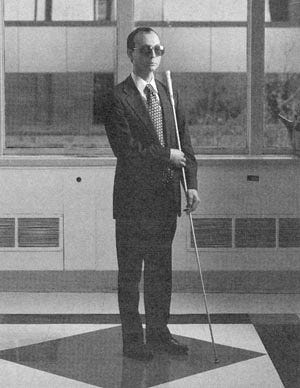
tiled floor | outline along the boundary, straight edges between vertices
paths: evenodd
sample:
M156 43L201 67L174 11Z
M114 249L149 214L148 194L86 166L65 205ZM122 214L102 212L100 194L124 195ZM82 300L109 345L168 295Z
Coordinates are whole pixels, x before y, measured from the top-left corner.
M156 354L153 361L149 362L134 361L122 356L120 329L116 294L66 293L62 294L48 293L2 293L0 299L0 388L42 388L46 387L71 388L97 387L110 388L138 388L143 387L186 388L203 387L211 388L250 387L259 388L300 387L300 295L266 295L208 294L208 300L219 363L215 363L209 330L201 294L174 294L172 301L172 314L169 327L174 336L189 346L189 354L185 357L171 357L164 354ZM142 297L140 311L143 313Z

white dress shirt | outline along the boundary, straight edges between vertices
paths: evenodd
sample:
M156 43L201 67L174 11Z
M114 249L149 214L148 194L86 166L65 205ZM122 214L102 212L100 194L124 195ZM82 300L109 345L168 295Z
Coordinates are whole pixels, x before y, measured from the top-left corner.
M152 78L150 82L147 82L143 79L132 72L131 75L132 78L136 86L144 101L146 102L147 100L144 89L145 89L146 85L151 84L151 85L154 89L156 93L156 97L159 102L159 97L157 88L154 77Z

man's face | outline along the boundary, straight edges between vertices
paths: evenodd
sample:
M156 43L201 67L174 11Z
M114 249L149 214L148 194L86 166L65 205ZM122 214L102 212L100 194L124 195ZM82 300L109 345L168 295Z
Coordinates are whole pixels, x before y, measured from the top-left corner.
M134 50L128 50L128 55L133 65L133 69L134 73L142 77L144 77L150 74L156 70L160 66L161 57L155 54L154 50L149 49L149 47L152 48L155 46L160 45L160 40L156 33L152 32L147 33L141 32L135 36L135 46ZM144 52L148 50L148 53Z

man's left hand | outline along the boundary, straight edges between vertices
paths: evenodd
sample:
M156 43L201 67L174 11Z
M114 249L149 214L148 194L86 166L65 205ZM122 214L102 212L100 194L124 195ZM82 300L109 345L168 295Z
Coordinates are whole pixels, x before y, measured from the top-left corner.
M187 202L187 209L185 209L185 210L188 214L194 211L197 207L200 202L200 197L199 199L198 191L195 189L188 189L187 192L186 196Z

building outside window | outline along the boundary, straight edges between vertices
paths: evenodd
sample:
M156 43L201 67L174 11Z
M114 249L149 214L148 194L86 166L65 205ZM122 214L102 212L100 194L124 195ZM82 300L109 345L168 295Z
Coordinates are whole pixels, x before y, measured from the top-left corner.
M170 69L173 74L173 83L181 92L187 110L193 145L198 152L234 153L246 152L247 144L247 79L246 75L247 63L247 0L226 0L222 2L214 0L208 2L195 0L184 2L180 0L165 0L155 9L143 7L143 1L136 1L136 19L140 20L142 25L152 13L158 21L162 21L159 31L167 51L162 63L162 70Z
M267 10L265 17L266 22L265 35L265 100L264 123L264 148L279 149L286 147L290 147L290 139L288 138L286 128L278 118L278 113L293 121L297 115L300 116L300 9L300 5L299 1L291 0L287 1L281 0L266 0Z
M101 20L111 20L114 18L113 7L113 0L5 0L5 21L77 21L82 20L86 21Z
M64 154L94 156L111 155L103 124L103 102L118 78L117 57L121 49L117 43L117 36L122 35L121 22L130 15L134 26L148 25L157 30L166 48L158 77L164 79L164 70L171 70L174 85L180 90L186 109L194 148L197 153L218 154L235 154L292 153L292 146L286 128L278 118L278 112L293 120L299 110L300 92L300 16L299 2L291 0L248 0L157 0L149 3L144 0L132 1L132 12L117 14L117 1L89 0L4 0L4 34L5 82L2 86L5 97L5 106L2 111L5 130L4 154ZM129 62L125 54L122 61Z
M7 153L30 153L39 154L48 153L94 154L104 147L108 148L108 143L104 134L103 121L103 102L107 94L113 88L114 78L115 26L113 20L105 24L101 21L107 21L107 10L109 9L113 18L111 2L78 0L74 1L60 0L33 1L27 0L13 2L5 0L5 117L5 149ZM34 17L42 22L35 26ZM84 22L96 21L91 25Z

